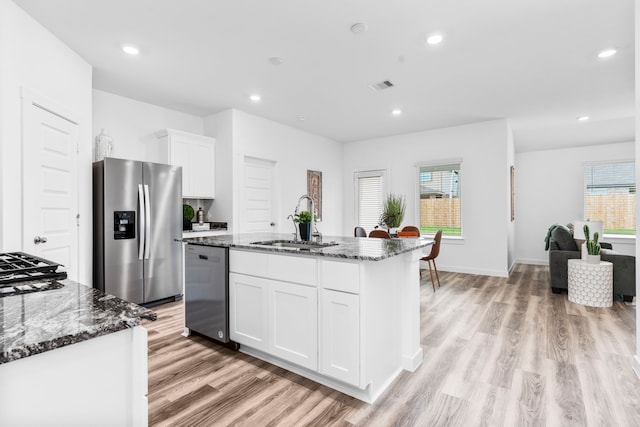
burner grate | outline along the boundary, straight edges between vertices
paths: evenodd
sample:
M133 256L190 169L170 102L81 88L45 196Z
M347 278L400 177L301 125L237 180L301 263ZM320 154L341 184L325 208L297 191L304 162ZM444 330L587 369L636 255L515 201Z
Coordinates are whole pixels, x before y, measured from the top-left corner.
M62 279L66 278L66 272L62 271L57 271L62 265L45 259L21 252L11 252L9 253L0 253L0 286L9 283L40 279Z

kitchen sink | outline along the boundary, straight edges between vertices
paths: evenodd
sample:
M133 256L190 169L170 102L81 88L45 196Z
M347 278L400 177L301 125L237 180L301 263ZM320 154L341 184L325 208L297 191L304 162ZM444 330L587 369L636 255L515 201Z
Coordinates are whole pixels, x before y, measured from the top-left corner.
M324 248L339 245L335 242L307 242L303 241L283 240L270 240L268 241L260 241L250 243L253 245L265 246L282 248L297 249L301 250L322 249Z

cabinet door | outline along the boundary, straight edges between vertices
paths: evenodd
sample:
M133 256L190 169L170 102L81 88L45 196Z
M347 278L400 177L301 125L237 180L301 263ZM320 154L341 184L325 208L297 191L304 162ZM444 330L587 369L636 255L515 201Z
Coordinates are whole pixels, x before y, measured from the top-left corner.
M215 198L215 147L214 143L206 142L193 142L190 147L190 167L191 191L190 195L202 198Z
M321 337L320 346L322 354L320 372L349 384L358 386L360 377L360 330L359 295L352 294L322 289L321 294Z
M191 190L191 177L188 171L190 170L189 159L189 155L190 145L188 141L175 137L171 137L169 145L170 155L170 164L182 167L182 190L183 198L190 194Z
M267 351L267 280L260 278L238 274L229 273L229 294L230 338L234 341L260 350Z
M268 300L269 326L269 352L276 356L312 370L317 370L318 366L317 300L317 291L316 287L311 287L276 281L269 280Z

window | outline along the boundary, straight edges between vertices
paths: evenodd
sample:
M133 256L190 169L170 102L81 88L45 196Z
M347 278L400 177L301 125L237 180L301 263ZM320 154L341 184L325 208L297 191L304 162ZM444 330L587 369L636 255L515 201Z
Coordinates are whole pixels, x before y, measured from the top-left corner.
M418 165L419 218L419 225L421 233L432 234L441 228L444 235L461 236L461 162L451 162L443 164Z
M355 177L355 190L357 198L356 213L356 225L364 228L370 232L374 227L378 225L382 211L382 205L385 194L385 171L368 171L366 172L356 172Z
M635 161L623 161L621 162L599 163L589 163L584 165L584 215L586 219L602 221L605 234L635 234L635 199L636 195L635 172Z

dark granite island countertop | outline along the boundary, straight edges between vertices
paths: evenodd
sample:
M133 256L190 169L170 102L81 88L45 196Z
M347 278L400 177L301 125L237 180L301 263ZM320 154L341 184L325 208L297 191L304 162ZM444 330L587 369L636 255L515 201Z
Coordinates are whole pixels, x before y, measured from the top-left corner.
M142 319L155 320L156 315L150 310L111 295L107 295L96 289L68 280L61 280L61 288L30 293L0 297L0 365L5 363L109 334L140 325Z
M215 246L271 252L329 257L369 261L378 261L432 245L434 240L427 238L398 238L392 239L370 238L361 238L338 236L323 236L322 243L334 242L338 245L319 248L298 250L290 248L263 246L253 243L274 240L292 240L292 234L272 233L249 233L247 234L229 234L225 235L184 239L185 243L206 246Z

